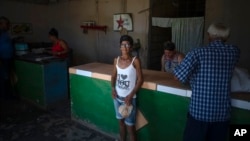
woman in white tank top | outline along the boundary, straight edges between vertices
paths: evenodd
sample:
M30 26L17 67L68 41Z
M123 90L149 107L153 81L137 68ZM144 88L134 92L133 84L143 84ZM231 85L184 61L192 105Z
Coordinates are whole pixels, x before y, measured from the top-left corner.
M130 135L130 140L132 141L136 141L135 119L136 113L136 93L140 88L143 82L143 79L141 66L139 58L133 57L131 54L133 44L133 40L130 36L126 35L123 35L120 39L120 47L121 55L114 59L114 65L113 72L111 78L112 96L114 100L114 105L116 114L116 118L119 120L120 130L120 139L121 141L125 141L126 139L126 126ZM131 114L127 117L126 118L122 117L118 110L119 106L123 104L130 105L134 106L133 107Z

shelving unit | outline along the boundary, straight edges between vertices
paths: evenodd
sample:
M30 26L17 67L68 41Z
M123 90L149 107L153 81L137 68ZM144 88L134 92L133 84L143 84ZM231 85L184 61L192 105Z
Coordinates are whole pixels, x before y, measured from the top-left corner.
M105 32L105 34L107 30L107 26L102 26L94 25L90 26L83 25L79 26L82 28L85 33L89 30L100 30Z

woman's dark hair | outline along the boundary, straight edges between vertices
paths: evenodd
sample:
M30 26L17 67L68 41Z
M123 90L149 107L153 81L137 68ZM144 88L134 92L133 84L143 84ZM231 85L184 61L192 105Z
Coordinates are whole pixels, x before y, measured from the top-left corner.
M58 32L55 28L51 28L49 32L49 35L54 36L58 38Z
M166 42L165 41L163 46L164 50L174 51L175 49L175 44L173 42L167 41Z
M120 38L120 43L121 45L122 41L128 41L131 46L133 46L133 40L131 36L127 35L122 35Z

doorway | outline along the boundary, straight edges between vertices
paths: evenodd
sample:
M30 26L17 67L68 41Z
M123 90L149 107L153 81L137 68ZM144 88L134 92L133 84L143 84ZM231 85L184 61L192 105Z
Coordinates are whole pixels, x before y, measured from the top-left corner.
M205 15L205 5L206 1L204 0L151 0L150 3L150 19L154 17L167 18L177 18L196 17L204 17ZM148 59L147 68L151 70L161 70L161 57L163 54L163 43L168 40L172 42L172 31L171 27L166 28L154 26L152 26L152 20L150 20L149 32L149 40Z

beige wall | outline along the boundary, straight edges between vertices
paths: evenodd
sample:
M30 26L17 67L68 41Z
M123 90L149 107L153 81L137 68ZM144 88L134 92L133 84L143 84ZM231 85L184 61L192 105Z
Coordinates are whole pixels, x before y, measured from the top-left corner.
M205 20L206 30L210 23L214 21L219 21L224 22L230 26L231 28L231 35L228 41L230 43L237 45L241 50L241 55L240 59L239 66L246 68L250 71L250 62L249 64L250 56L250 49L249 45L250 45L249 41L250 37L250 30L249 26L250 24L250 20L248 17L250 1L244 0L237 1L219 0L216 1L212 0L206 0L206 11ZM206 42L206 38L205 39Z
M47 5L41 5L29 3L25 3L5 0L0 0L0 13L5 13L2 15L9 18L14 23L20 23L25 22L32 23L33 27L33 33L29 35L23 35L28 42L48 42L48 32L51 27L57 28L59 32L59 37L65 39L73 50L74 64L77 65L96 61L106 63L113 63L113 58L119 55L119 41L120 33L113 31L113 14L125 12L132 13L134 25L134 31L128 33L135 39L133 40L140 39L142 46L140 53L143 66L146 66L146 59L148 36L147 38L149 15L148 11L141 13L138 12L149 7L149 0L74 0L66 1L68 0L59 1L56 3L51 3ZM84 21L88 21L93 19L99 25L107 25L108 27L106 35L103 31L89 31L84 35L80 26ZM124 7L123 3L127 4Z
M149 0L69 0L71 1L64 0L60 0L56 3L51 3L47 5L42 5L18 2L6 0L0 0L0 14L6 16L13 22L18 23L27 22L33 24L33 34L28 35L24 35L27 41L38 42L49 41L47 35L50 28L55 26L59 31L59 36L67 41L73 50L75 65L97 61L105 63L113 63L113 58L119 54L119 41L120 33L112 31L113 25L113 14L124 12L132 13L134 22L134 31L128 33L136 39L140 39L142 46L140 53L143 66L146 67L148 42L148 33L149 11L141 13L139 11L149 8ZM250 32L249 24L250 26L250 21L247 17L250 1L243 0L239 1L232 1L220 0L216 1L212 0L206 0L206 6L205 25L206 29L209 24L214 21L221 21L227 23L232 29L231 36L228 42L238 45L242 52L239 64L241 66L250 69L250 64L248 61L250 58L250 48L248 43ZM90 20L94 20L100 25L108 25L108 30L106 34L101 31L89 31L88 34L83 34L80 26L83 21L87 21ZM206 43L206 34L204 40ZM125 7L123 3L127 3Z

